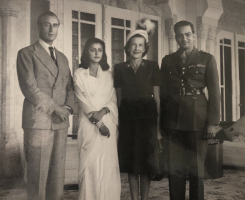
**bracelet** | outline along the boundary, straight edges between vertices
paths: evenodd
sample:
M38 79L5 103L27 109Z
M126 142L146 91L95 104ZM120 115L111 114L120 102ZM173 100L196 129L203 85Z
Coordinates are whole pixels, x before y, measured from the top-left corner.
M104 110L105 108L106 114L109 113L110 113L110 111L107 107L103 107Z
M96 123L96 125L99 129L100 128L105 125L104 124L102 121L101 121L100 121Z

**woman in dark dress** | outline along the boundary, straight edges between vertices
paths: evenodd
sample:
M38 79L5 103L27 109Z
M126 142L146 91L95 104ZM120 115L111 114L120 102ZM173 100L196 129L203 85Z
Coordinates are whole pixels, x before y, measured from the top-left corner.
M160 77L159 67L157 63L153 61L142 59L147 53L149 48L148 43L148 33L144 30L137 30L128 34L125 48L125 52L129 57L129 61L115 65L114 74L114 87L115 85L118 100L119 114L119 136L118 147L120 172L128 174L131 196L133 200L138 200L139 194L139 186L140 184L141 198L143 200L148 199L150 184L150 177L154 172L153 166L149 161L157 145L157 135L160 134L159 125L160 101L159 95Z

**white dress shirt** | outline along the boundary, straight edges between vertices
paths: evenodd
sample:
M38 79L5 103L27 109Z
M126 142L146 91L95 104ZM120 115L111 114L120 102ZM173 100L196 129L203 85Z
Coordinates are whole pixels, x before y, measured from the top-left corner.
M51 56L50 52L49 47L53 47L55 49L54 45L52 45L54 44L50 45L45 42L40 38L39 37L39 42L42 47L47 51L50 56ZM55 51L53 51L54 55L55 59L56 58Z

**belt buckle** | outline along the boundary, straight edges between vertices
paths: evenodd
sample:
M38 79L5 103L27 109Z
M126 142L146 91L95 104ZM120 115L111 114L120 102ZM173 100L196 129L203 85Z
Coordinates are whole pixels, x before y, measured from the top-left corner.
M185 95L185 88L184 87L180 87L180 96Z
M194 87L192 91L193 95L193 99L196 99L197 97L197 89L195 88Z

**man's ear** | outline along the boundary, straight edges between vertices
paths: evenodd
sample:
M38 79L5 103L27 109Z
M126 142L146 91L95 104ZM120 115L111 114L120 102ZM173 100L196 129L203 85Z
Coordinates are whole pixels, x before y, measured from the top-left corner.
M193 33L193 38L196 39L196 35L197 34Z

